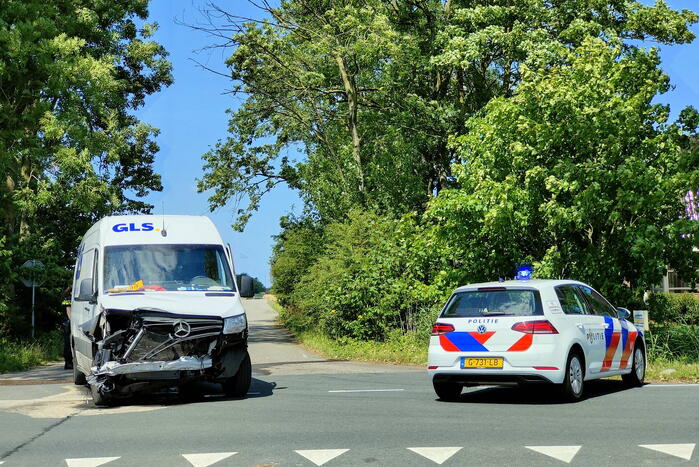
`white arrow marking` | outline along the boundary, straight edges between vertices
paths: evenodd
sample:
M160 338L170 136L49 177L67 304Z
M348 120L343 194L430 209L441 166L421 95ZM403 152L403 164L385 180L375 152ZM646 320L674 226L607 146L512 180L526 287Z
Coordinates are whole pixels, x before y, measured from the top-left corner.
M582 446L525 446L526 448L559 460L566 463L570 463Z
M65 459L66 463L69 467L95 467L111 462L120 458L121 457L102 457L100 458L81 458Z
M440 465L453 456L453 455L463 448L461 447L415 447L411 448L406 448Z
M296 450L295 452L309 460L318 466L320 466L333 459L348 451L350 449L325 449L323 450Z
M194 467L207 467L232 456L238 453L236 452L223 452L219 453L205 453L185 454L181 455Z
M638 445L641 447L652 450L660 452L681 458L687 460L691 460L692 455L696 444L655 444L653 445Z

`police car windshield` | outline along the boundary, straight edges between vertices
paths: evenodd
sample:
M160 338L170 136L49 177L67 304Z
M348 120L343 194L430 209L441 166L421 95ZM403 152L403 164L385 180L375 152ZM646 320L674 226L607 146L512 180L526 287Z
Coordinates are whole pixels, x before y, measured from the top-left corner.
M111 293L126 291L161 291L234 290L231 275L223 248L218 245L126 245L105 247L104 270L104 290Z
M453 295L442 313L442 317L471 317L494 316L530 316L543 314L539 292L535 290L515 290L501 289L503 290L477 291L458 292Z

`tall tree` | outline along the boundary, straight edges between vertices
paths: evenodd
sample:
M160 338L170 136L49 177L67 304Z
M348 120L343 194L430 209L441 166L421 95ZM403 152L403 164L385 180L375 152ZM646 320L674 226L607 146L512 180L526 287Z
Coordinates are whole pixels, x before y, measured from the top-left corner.
M162 190L159 176L153 172L152 164L158 148L153 139L158 131L134 117L134 111L143 105L145 97L172 83L171 67L163 47L150 39L157 25L142 23L147 17L147 0L119 0L108 2L89 0L4 0L0 6L0 208L0 237L15 262L21 262L29 256L48 257L54 266L65 269L80 236L94 219L110 213L148 211L151 207L138 199L152 190ZM11 295L14 276L0 278L3 290Z
M521 79L521 65L531 59L548 53L551 43L575 48L587 37L654 40L663 43L684 43L693 37L686 24L696 19L692 12L670 10L662 0L649 7L632 0L448 0L384 1L380 0L284 0L276 8L263 1L259 19L243 18L214 5L207 11L212 25L205 29L224 40L221 45L234 48L228 63L235 93L244 98L239 108L231 113L229 135L204 156L205 174L198 188L212 191L211 208L221 207L231 200L250 202L238 211L237 227L242 228L264 194L282 182L298 189L308 205L326 221L342 220L352 207L370 207L393 215L425 207L426 201L452 182L451 164L459 159L448 142L450 136L461 132L467 119L479 112L493 97L513 95ZM623 53L630 53L635 47L629 42L623 45Z

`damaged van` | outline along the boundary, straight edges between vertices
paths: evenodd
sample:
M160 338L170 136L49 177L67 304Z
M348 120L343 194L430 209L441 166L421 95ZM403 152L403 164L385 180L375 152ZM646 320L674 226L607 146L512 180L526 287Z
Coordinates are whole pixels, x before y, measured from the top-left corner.
M80 245L74 274L71 321L71 342L74 358L74 382L90 386L95 405L107 405L136 392L157 391L176 386L185 392L194 381L203 380L221 383L226 396L245 397L251 382L251 363L247 348L248 325L235 277L231 249L224 244L214 224L207 217L130 215L103 218L89 229Z

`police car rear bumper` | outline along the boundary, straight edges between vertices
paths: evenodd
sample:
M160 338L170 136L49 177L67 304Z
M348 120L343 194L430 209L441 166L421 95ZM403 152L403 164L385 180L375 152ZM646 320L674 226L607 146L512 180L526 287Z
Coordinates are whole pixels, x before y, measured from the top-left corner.
M539 374L506 374L484 373L479 374L453 373L436 373L433 377L433 382L438 383L453 383L462 384L468 386L493 385L520 386L530 384L554 384L552 380Z

